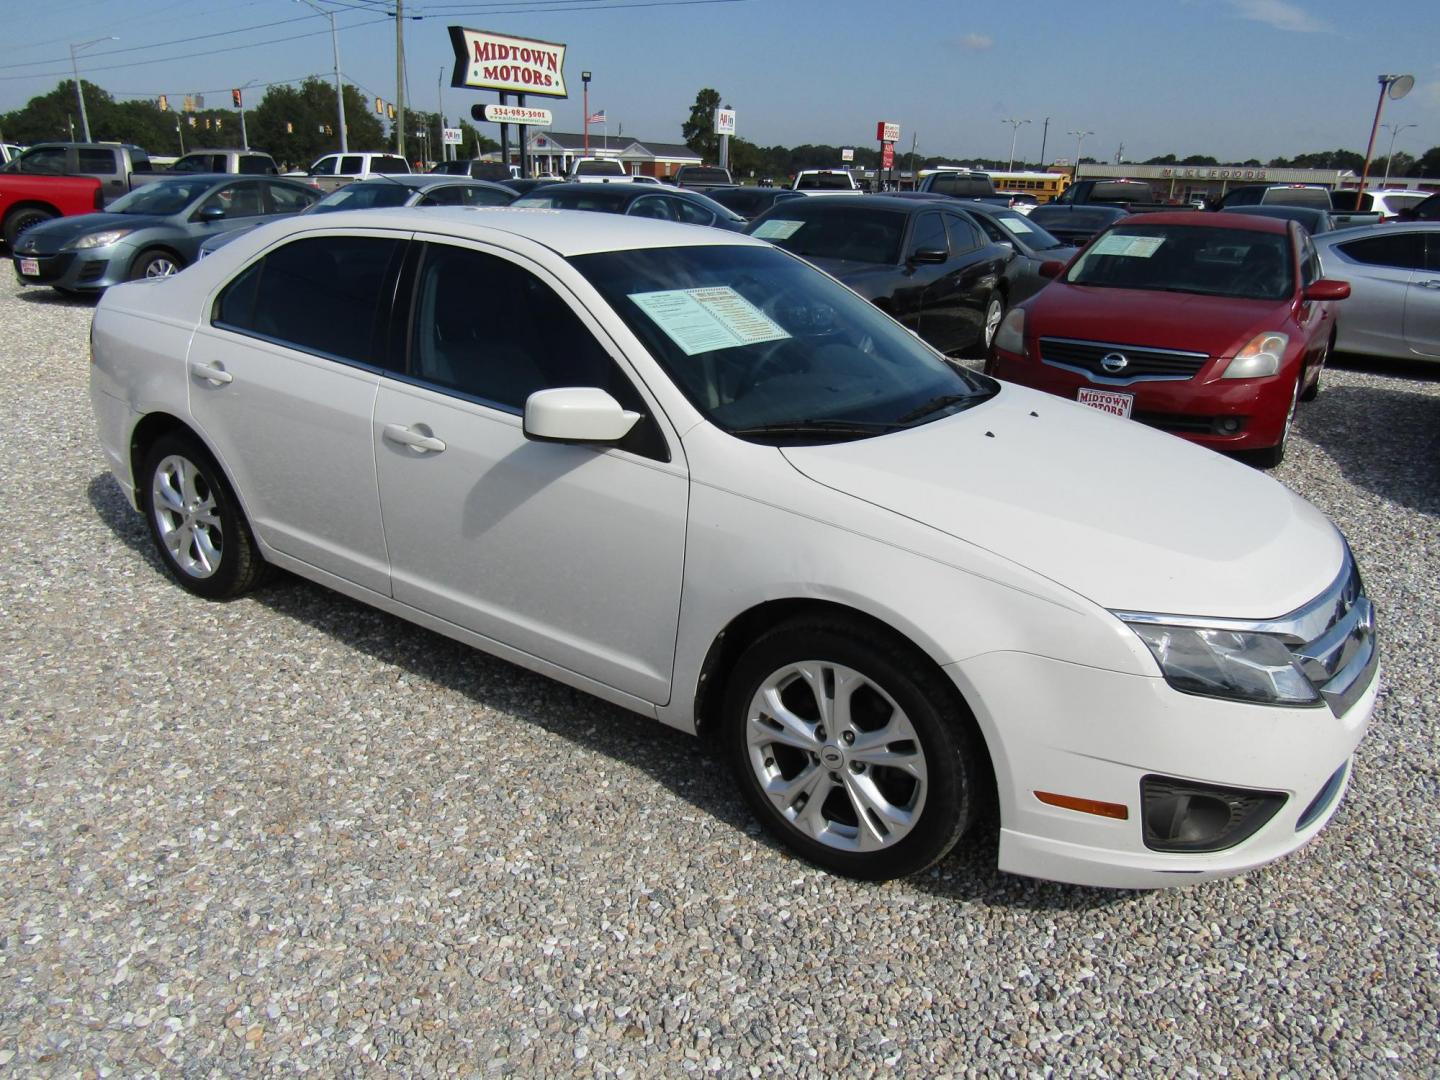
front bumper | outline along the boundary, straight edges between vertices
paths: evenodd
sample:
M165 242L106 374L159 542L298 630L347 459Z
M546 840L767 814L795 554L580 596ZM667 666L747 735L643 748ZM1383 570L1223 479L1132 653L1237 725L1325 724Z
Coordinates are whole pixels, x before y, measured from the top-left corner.
M18 279L22 285L47 286L75 292L98 292L127 280L128 270L135 251L131 245L117 244L77 251L73 250L47 254L17 252L10 257ZM34 274L22 273L22 264L29 259L36 260L38 273Z
M1276 445L1283 435L1298 364L1290 357L1276 376L1251 379L1223 379L1209 373L1217 368L1213 361L1192 379L1127 381L1091 379L1084 373L997 349L985 370L992 376L1075 401L1081 388L1113 391L1134 396L1132 419L1204 445L1226 450L1262 449ZM1238 431L1224 430L1238 423Z
M1162 678L1127 675L1020 653L990 653L945 668L973 709L992 755L1001 811L1000 870L1081 885L1121 888L1158 888L1244 873L1296 850L1315 837L1337 809L1349 778L1348 762L1368 726L1378 690L1378 668L1349 709L1338 716L1327 707L1281 708L1197 697L1176 692ZM1283 794L1285 802L1257 831L1226 850L1201 853L1162 852L1147 847L1142 832L1141 780L1157 774L1205 784ZM1124 821L1042 803L1035 792L1057 793L1126 807Z

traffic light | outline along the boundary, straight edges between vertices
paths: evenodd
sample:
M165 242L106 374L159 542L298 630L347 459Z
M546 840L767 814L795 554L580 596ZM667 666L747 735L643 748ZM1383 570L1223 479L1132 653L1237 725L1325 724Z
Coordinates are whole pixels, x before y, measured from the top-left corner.
M384 115L384 103L380 97L375 97L375 111L377 115Z
M241 89L237 88L232 90L232 98L234 106L237 109L242 107L242 93Z
M293 123L287 120L286 125L286 134L293 134L294 132Z
M388 118L392 120L396 117L395 108L393 105L387 104Z
M168 111L168 100L167 96L163 94L159 96L157 104L160 111L164 112Z

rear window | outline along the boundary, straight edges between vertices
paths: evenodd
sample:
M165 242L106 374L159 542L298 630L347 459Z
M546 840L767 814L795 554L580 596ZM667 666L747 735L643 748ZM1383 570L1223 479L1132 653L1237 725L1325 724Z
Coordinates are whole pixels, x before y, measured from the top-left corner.
M677 180L682 184L691 183L730 184L732 180L727 170L719 168L691 167L685 167L680 170Z
M940 194L962 198L995 195L994 183L989 177L960 174L941 174L933 177L927 190Z
M576 164L574 174L578 176L621 176L625 175L624 169L618 161L581 161Z
M1326 210L1331 209L1331 198L1329 190L1324 188L1280 187L1267 189L1262 197L1261 204L1295 206Z
M906 225L906 214L897 211L852 207L835 209L822 206L799 208L798 202L826 203L831 200L794 200L780 206L746 230L750 235L767 240L799 256L893 265L899 262L900 248ZM939 245L944 246L943 230Z
M1132 182L1097 182L1091 191L1090 200L1097 202L1147 202L1154 201L1153 192L1148 184Z
M797 179L796 190L854 190L854 182L848 173L814 173L802 175Z

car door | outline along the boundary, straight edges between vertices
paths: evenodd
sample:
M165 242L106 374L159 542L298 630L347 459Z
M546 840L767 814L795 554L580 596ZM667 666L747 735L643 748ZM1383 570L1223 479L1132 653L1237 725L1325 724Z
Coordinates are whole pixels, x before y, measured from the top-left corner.
M375 414L373 450L396 599L472 632L657 705L668 700L678 614L688 498L687 471L659 410L625 369L617 350L595 321L549 272L508 252L434 239L426 244L415 270L406 374L382 378ZM599 386L645 417L619 446L569 445L528 440L522 429L523 404L533 391L557 386Z
M1298 243L1298 260L1300 272L1300 301L1296 310L1296 320L1306 342L1304 361L1306 373L1314 365L1319 363L1328 344L1333 323L1334 313L1331 303L1304 300L1304 290L1323 276L1319 261L1311 238L1297 224L1290 228L1292 243Z
M1408 346L1414 352L1425 357L1440 358L1440 233L1429 232L1421 234L1426 247L1425 269L1414 275L1407 295L1404 322L1404 332Z
M1413 349L1408 325L1416 326L1416 341L1423 335L1424 295L1435 291L1420 283L1437 275L1426 273L1425 233L1396 226L1387 226L1377 234L1335 244L1333 249L1342 257L1339 265L1326 266L1327 273L1340 280L1351 280L1352 296L1343 302L1340 315L1340 347L1359 350L1371 349L1402 357ZM1411 306L1411 294L1417 294L1415 307Z
M998 285L997 264L997 249L992 249L979 229L968 220L951 212L942 215L948 238L949 257L927 290L921 322L921 336L941 350L949 352L972 347L982 338L986 304Z
M266 219L291 215L306 210L320 198L321 194L318 190L305 186L283 182L269 181L260 181L265 198Z
M396 270L405 240L393 233L352 230L345 234L305 235L275 249L243 270L220 291L210 316L195 332L188 356L191 415L235 485L255 533L277 551L385 596L391 592L374 465L372 422Z
M183 235L174 238L174 247L188 264L197 260L200 245L215 234L255 225L266 219L265 194L260 180L242 180L218 188L205 197L187 218L183 227ZM210 216L217 211L223 216L217 218Z
M948 242L941 213L927 212L913 216L909 234L902 249L902 261L895 286L889 294L889 310L893 317L937 348L946 346L927 337L924 324L924 311L931 298L930 289L945 273L945 263L924 263L916 261L917 252L939 250L948 262L949 255ZM942 328L937 318L930 327L938 332Z

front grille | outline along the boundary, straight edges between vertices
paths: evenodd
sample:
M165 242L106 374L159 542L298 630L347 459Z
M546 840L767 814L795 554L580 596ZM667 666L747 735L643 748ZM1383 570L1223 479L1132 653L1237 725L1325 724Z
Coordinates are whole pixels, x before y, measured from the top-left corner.
M1048 364L1084 374L1093 381L1122 384L1145 380L1181 380L1193 378L1211 358L1205 353L1161 349L1138 346L1050 337L1040 337L1041 360ZM1113 370L1107 369L1102 361L1111 357Z
M20 260L18 254L14 260L16 272L21 281L30 284L47 284L62 278L75 258L73 251L56 255L44 256L24 256L28 258L35 258L38 264L39 275L35 276L21 275L19 271Z

